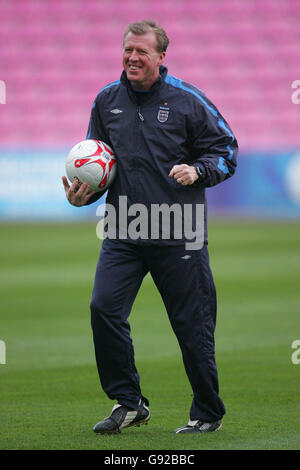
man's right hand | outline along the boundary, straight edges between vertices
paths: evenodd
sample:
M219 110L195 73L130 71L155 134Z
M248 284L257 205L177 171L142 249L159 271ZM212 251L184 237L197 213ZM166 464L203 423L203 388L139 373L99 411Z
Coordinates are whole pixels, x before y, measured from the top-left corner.
M91 191L90 186L86 183L82 183L81 186L76 178L70 187L69 183L67 179L64 175L62 178L63 185L65 190L66 196L70 204L79 207L85 205L92 195L93 196L97 191Z

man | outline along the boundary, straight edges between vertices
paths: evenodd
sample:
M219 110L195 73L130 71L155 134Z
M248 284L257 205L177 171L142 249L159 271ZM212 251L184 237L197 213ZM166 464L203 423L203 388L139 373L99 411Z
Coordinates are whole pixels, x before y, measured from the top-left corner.
M184 210L188 206L205 208L205 189L223 181L234 173L236 164L237 142L228 125L215 107L199 89L170 75L163 65L169 40L164 30L153 21L144 21L129 25L124 35L123 64L124 70L120 79L101 90L93 105L87 138L104 140L114 149L118 162L118 174L108 193L106 202L113 206L120 216L120 197L125 197L128 209L138 202L151 211L155 205L165 204L169 208L176 204ZM137 238L117 231L116 239L106 238L103 243L97 268L91 305L92 325L97 365L101 384L108 397L117 401L109 417L94 425L94 431L101 434L118 432L127 427L147 423L150 417L149 402L142 394L136 368L128 318L133 303L145 274L150 272L165 304L170 321L181 348L184 364L193 392L189 423L177 429L176 433L195 433L210 432L220 429L225 408L218 394L218 379L214 353L214 334L216 318L216 295L207 248L206 209L204 215L204 243L188 249L186 242L190 237L183 233L181 237L176 236L176 222L168 228L169 237L165 236L164 219L159 223L158 236ZM99 197L84 183L80 187L76 181L70 186L63 176L66 195L70 203L77 206L89 204Z

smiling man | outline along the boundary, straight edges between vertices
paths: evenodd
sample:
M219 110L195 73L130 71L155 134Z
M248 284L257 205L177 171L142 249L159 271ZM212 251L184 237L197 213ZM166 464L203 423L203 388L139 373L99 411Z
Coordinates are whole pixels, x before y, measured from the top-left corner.
M177 238L175 221L165 237L164 218L158 223L157 237L145 236L137 238L116 229L114 239L108 237L104 239L96 272L91 305L92 325L96 359L101 384L108 397L117 401L110 415L94 426L94 431L101 434L116 433L127 427L146 423L150 420L149 401L141 393L139 374L135 366L133 347L128 319L134 301L145 275L150 272L162 298L181 349L184 365L193 393L188 424L175 430L176 434L212 432L221 428L225 407L219 395L218 378L214 352L214 333L216 321L216 294L208 256L205 188L218 184L232 176L236 168L237 142L228 124L204 93L194 86L170 75L164 64L169 41L164 30L152 20L130 24L123 35L123 72L120 79L104 87L97 96L92 109L87 138L103 140L113 148L118 160L118 174L108 191L106 202L115 209L117 222L122 209L120 201L126 200L127 210L143 206L150 215L153 208L161 205L170 209L176 205L183 209L188 206L194 209L204 208L204 245L188 249L186 233ZM71 204L79 206L94 202L101 194L89 193L89 185L73 183L71 188L64 177L66 196Z
M157 40L154 32L150 31L142 35L133 34L130 30L125 35L124 41L123 64L124 70L134 89L148 91L159 76L159 68L163 63L165 56L165 52L161 48L157 49Z

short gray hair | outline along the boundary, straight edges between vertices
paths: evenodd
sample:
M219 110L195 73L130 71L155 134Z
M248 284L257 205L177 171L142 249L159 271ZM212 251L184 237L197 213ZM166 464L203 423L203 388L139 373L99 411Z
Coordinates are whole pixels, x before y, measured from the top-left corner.
M137 35L142 35L152 31L156 34L157 43L156 48L158 52L166 52L169 42L169 40L164 29L158 24L154 21L150 20L142 20L144 21L135 22L128 25L124 34L123 40L123 44L124 44L126 37L130 32Z

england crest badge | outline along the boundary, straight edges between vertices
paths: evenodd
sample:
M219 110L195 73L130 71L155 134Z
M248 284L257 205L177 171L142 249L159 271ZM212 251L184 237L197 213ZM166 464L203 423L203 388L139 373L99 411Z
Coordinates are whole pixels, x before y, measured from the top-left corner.
M158 111L157 118L159 122L163 123L167 121L169 116L169 108L160 106Z

